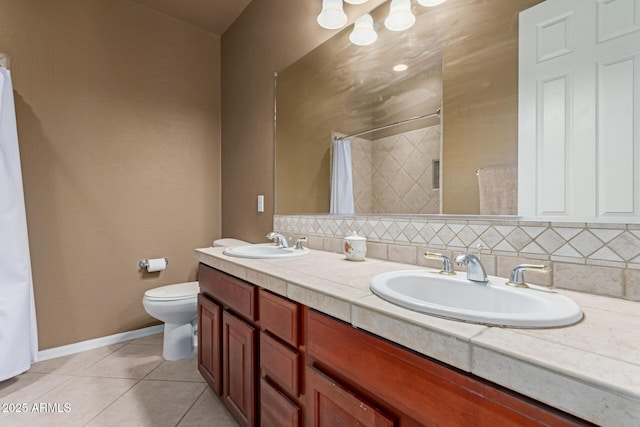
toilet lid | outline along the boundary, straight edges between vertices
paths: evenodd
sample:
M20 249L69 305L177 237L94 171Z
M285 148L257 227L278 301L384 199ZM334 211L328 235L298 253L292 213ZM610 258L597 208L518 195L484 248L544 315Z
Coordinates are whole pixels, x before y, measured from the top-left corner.
M196 297L199 292L199 284L196 280L195 282L191 282L169 285L164 286L148 290L145 293L145 298L157 300L176 300L187 299Z

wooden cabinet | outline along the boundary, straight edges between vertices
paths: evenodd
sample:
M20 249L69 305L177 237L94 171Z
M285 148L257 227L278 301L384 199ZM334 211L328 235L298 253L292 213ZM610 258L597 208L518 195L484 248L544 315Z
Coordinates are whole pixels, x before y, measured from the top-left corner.
M258 424L256 420L257 413L257 329L254 322L256 317L257 293L256 287L241 280L201 264L199 270L199 278L201 293L198 300L198 322L199 326L198 369L217 395L222 396L222 400L239 424L243 426L254 426Z
M549 407L478 378L404 349L396 345L317 312L308 309L306 323L307 345L307 362L313 369L328 372L333 379L347 385L353 393L381 408L401 425L452 426L562 426L576 426L589 424ZM334 409L319 410L316 375L307 370L308 406L315 402L314 416L325 416ZM333 407L330 401L324 407ZM309 393L316 393L315 398Z
M577 426L590 424L476 377L418 354L222 272L201 264L199 272L200 288L198 315L199 328L198 369L241 426L290 427L350 426L401 427L434 426Z

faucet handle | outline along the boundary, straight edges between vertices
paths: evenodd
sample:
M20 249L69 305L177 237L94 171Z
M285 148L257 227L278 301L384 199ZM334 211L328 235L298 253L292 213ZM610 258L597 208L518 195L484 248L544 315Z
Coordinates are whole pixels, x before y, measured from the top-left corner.
M505 282L508 286L524 288L528 288L529 286L524 280L524 271L529 271L550 272L551 268L547 266L543 265L527 264L520 264L513 269L510 276L509 281Z
M301 250L304 248L303 243L306 243L307 241L307 237L305 236L300 238L299 238L296 240L295 249L300 250Z
M434 259L441 260L443 264L442 269L437 273L445 275L454 275L457 273L453 269L450 259L446 256L442 254L438 253L429 252L425 252L424 257L427 259Z

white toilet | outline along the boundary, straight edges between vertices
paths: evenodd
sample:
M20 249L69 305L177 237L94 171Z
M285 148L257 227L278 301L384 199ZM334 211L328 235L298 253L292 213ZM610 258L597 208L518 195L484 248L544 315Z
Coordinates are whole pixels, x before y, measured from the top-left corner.
M194 330L197 313L197 296L199 292L199 282L189 282L164 286L146 291L143 298L143 305L147 313L155 318L164 322L164 331L163 354L164 359L172 361L191 357L194 353Z
M197 329L197 299L199 291L199 283L196 281L177 284L168 285L152 289L146 291L143 298L143 305L147 313L165 324L164 329L163 358L167 360L172 361L188 358L194 355L196 348L196 341L195 336ZM227 238L214 241L212 246L228 247L249 244L240 240Z

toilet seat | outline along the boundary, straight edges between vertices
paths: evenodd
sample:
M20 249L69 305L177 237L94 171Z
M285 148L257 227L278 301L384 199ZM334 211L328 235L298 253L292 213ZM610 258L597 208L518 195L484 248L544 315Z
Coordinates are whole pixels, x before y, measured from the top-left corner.
M196 298L199 291L199 282L195 281L196 282L190 282L168 285L148 290L144 294L144 298L151 301L176 301Z

